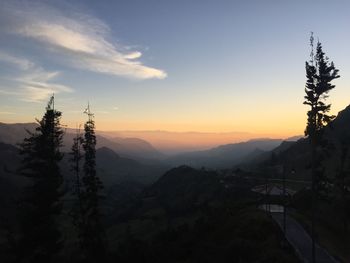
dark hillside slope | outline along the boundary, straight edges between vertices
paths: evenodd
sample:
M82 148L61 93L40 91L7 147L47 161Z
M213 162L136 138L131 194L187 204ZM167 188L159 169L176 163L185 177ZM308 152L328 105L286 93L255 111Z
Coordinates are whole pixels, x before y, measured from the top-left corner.
M149 184L153 182L161 176L169 167L160 165L149 165L143 164L135 160L119 156L116 152L111 149L106 147L101 148L97 149L96 154L97 168L100 175L104 183L108 185L111 185L125 181L132 182L136 182L145 184Z
M141 195L141 200L133 206L118 210L114 216L114 224L108 232L112 244L124 244L119 246L116 256L117 262L222 262L243 262L250 263L263 262L276 263L280 262L291 263L299 262L291 248L282 246L283 235L276 223L262 211L256 209L256 204L249 187L241 187L238 182L232 182L233 186L227 189L226 180L216 172L202 169L198 170L187 166L180 166L167 172ZM125 235L122 226L127 223L129 234Z
M273 149L279 145L283 141L279 139L259 139L257 140L252 140L245 142L223 145L204 151L191 152L177 155L167 159L167 162L174 166L183 165L183 164L192 166L198 168L202 167L215 168L230 168L240 163L246 158L251 156L258 151L269 151Z
M310 180L310 168L311 154L309 142L307 138L303 138L295 142L287 142L283 143L278 147L271 151L262 155L252 162L241 164L240 167L249 170L262 170L269 167L280 166L284 164L290 168L288 169L294 168L296 172L291 179ZM342 111L341 110L332 123L325 128L324 138L327 144L327 155L323 162L325 166L326 175L333 179L336 175L340 162L341 151L348 148L350 153L350 106L349 106Z

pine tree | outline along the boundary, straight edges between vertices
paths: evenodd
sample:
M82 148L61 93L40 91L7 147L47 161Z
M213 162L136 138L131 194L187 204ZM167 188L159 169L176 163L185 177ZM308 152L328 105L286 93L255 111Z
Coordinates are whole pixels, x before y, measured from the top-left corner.
M331 104L327 104L326 101L329 91L336 87L331 82L335 79L340 77L337 70L332 62L329 62L322 49L322 45L318 41L315 56L311 51L311 61L306 63L306 71L307 81L305 90L306 94L304 103L312 108L307 113L308 118L305 133L310 138L313 160L313 174L315 177L313 181L315 184L315 192L319 195L326 195L327 179L324 175L322 167L320 163L322 160L322 146L325 146L326 142L323 137L324 127L330 123L333 120L335 116L329 114ZM311 36L311 45L313 49L313 36Z
M62 242L61 235L56 218L60 215L62 207L60 200L62 193L60 189L63 179L60 172L59 163L63 157L60 148L62 146L63 132L60 126L61 112L54 109L54 96L52 96L46 108L46 111L41 121L37 120L38 126L33 133L28 131L29 136L20 145L20 152L23 156L22 166L20 170L22 174L31 179L31 185L27 188L23 202L21 212L21 225L22 235L19 244L19 261L28 262L51 262L54 255L58 253L62 247Z
M318 41L316 48L316 54L314 54L314 41L313 34L311 34L310 43L312 49L309 62L306 62L306 74L307 80L305 90L305 99L304 104L310 106L310 109L307 113L307 126L304 134L309 137L311 147L312 199L312 252L313 262L315 262L315 235L314 231L315 225L315 215L317 208L317 202L318 198L327 195L327 188L329 184L327 178L324 173L324 168L322 164L324 149L326 142L323 137L324 127L334 119L334 116L328 114L332 105L326 103L329 91L336 87L331 83L334 79L339 78L338 71L332 62L330 62L323 51L321 43Z
M76 227L78 233L79 243L81 246L81 239L82 227L84 224L83 219L82 195L81 197L82 192L81 171L81 163L83 158L82 149L81 150L84 140L80 132L80 127L76 132L76 136L73 140L73 144L70 153L71 157L69 160L71 163L71 169L74 174L73 185L73 194L76 198L76 202L73 204L70 215L72 216L74 226Z
M96 173L96 148L95 123L93 119L93 115L90 111L89 105L85 112L88 116L88 120L84 126L84 137L83 148L85 153L84 156L84 162L83 169L84 173L82 180L84 189L82 193L82 197L84 222L82 237L82 245L89 259L94 262L103 258L105 254L104 231L101 222L101 217L99 203L101 197L99 192L103 189L103 185Z

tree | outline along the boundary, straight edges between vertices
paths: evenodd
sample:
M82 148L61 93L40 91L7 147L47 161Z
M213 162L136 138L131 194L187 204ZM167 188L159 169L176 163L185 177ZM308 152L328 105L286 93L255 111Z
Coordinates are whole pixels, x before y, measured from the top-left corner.
M331 104L327 104L326 101L329 91L336 87L331 82L335 79L340 77L332 61L331 63L323 51L321 43L318 40L316 48L316 54L314 54L314 41L313 34L311 34L310 41L311 48L310 61L306 63L306 74L307 80L305 90L305 99L304 104L310 106L310 109L307 113L307 126L304 134L309 137L311 148L312 189L312 253L314 263L315 261L315 235L314 231L315 225L315 214L317 207L317 199L325 193L327 189L328 183L324 173L324 169L322 166L322 154L325 141L323 137L324 127L330 123L334 118L334 116L329 115Z
M81 162L83 158L82 150L81 150L84 140L80 132L80 126L76 132L76 136L73 140L73 144L70 153L71 157L69 160L71 163L71 169L75 176L73 186L73 195L76 196L77 201L73 205L70 213L72 217L74 226L77 228L78 232L79 243L81 246L81 240L82 226L84 225L83 218L82 196L81 195L82 191L81 172Z
M51 262L53 256L59 252L62 247L62 242L61 235L56 218L61 212L62 206L60 200L62 194L60 187L63 181L59 166L59 163L63 157L60 148L62 146L63 132L60 126L61 112L54 109L54 96L52 96L46 108L46 111L41 121L37 120L38 126L34 132L27 131L29 135L20 146L20 152L23 157L21 169L21 174L31 179L31 184L26 190L21 211L21 225L22 235L19 244L19 260L27 262Z
M101 216L99 206L100 192L103 188L103 185L96 173L96 148L95 123L93 119L93 115L90 111L89 105L85 112L88 116L88 120L84 126L84 135L83 148L85 153L83 169L84 173L82 179L84 189L81 194L82 200L84 222L82 234L82 245L90 261L96 262L105 256L104 231L101 222Z

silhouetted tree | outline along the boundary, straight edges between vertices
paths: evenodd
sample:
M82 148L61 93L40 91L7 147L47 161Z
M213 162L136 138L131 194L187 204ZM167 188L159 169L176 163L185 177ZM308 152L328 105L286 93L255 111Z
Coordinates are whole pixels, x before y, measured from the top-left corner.
M73 181L73 193L76 198L76 202L72 206L71 214L73 221L74 226L77 228L79 243L81 246L81 239L82 227L84 224L83 220L84 220L83 216L82 198L81 193L82 193L81 170L81 164L83 156L82 149L81 150L84 140L80 132L80 128L76 130L76 135L73 139L73 143L70 154L71 156L70 160L71 164L71 169L73 172L75 177Z
M21 173L25 176L31 179L31 185L26 189L25 196L21 210L21 225L22 235L20 239L18 256L20 261L27 262L51 262L54 255L58 253L62 246L62 241L56 218L60 214L62 207L60 200L62 193L60 189L63 179L60 172L59 163L64 155L59 151L62 144L63 134L60 124L61 112L54 109L54 96L52 96L46 108L46 111L41 121L37 120L39 126L32 132L28 131L29 137L24 139L23 143L20 146L20 152L24 157L22 162Z
M95 124L93 119L93 115L90 111L89 105L85 112L88 116L88 120L84 126L84 137L83 148L85 153L84 156L84 161L83 169L84 173L82 179L84 189L82 193L81 192L84 217L84 223L82 237L82 244L87 256L88 260L95 262L102 259L105 255L104 232L101 222L101 217L99 205L100 196L100 192L103 188L103 185L96 173L96 147Z
M310 106L310 110L307 113L307 125L305 133L309 138L311 147L312 157L311 163L312 175L312 235L313 247L312 251L313 255L313 260L315 260L314 232L315 218L315 213L317 205L317 200L320 195L324 194L327 189L328 183L324 173L324 168L322 165L322 149L325 144L323 137L324 127L334 119L334 116L328 115L332 104L327 104L326 100L328 96L328 92L336 86L331 83L334 79L339 78L338 72L333 63L329 61L322 49L322 45L318 41L316 48L316 55L313 50L314 41L313 34L311 34L310 40L311 50L311 60L306 63L306 74L307 80L305 90L305 99L304 104Z

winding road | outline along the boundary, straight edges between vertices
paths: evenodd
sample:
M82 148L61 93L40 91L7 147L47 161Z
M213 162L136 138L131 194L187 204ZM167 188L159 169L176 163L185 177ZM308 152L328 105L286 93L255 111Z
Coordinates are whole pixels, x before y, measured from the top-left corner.
M297 221L288 215L286 215L286 238L288 241L294 248L300 259L305 263L312 263L312 244L311 237ZM332 257L328 252L317 244L316 243L316 248L315 252L316 256L316 263L340 263ZM278 224L283 231L283 213L271 213L272 217Z

